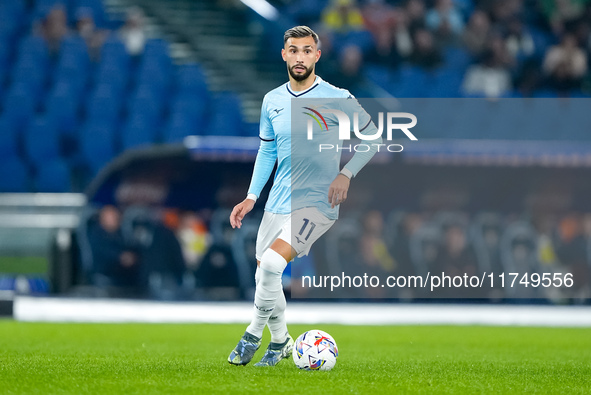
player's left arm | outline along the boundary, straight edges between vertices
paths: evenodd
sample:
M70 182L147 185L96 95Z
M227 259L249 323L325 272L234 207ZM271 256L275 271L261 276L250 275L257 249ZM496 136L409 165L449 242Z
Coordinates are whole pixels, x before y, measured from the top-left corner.
M343 110L350 115L350 119L353 119L352 113L357 113L359 118L359 133L370 136L375 135L378 136L371 140L368 151L357 151L351 159L343 168L329 187L329 191L328 198L332 208L336 205L342 203L346 200L351 179L356 176L359 172L371 159L378 151L379 144L382 144L382 140L381 135L377 135L378 130L368 114L354 97L350 93L344 103Z

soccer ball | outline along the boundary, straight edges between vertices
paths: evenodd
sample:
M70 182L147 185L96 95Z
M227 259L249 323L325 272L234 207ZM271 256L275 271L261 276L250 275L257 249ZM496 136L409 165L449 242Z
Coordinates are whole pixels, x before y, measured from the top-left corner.
M335 365L338 354L338 349L335 340L327 333L320 330L310 330L300 335L295 342L294 348L292 354L295 365L299 368L305 370L322 370L327 371L332 369Z

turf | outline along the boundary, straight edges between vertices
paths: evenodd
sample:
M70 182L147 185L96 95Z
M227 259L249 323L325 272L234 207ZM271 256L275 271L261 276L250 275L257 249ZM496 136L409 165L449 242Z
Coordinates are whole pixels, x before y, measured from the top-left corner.
M83 394L212 393L317 393L321 394L364 393L563 393L568 394L591 393L591 329L427 326L363 327L331 325L317 325L335 337L340 353L336 366L331 372L308 372L298 370L290 359L273 368L237 367L228 365L226 358L244 330L244 325L92 324L45 324L0 321L0 394L61 393ZM312 327L294 325L290 327L293 337ZM262 349L254 356L257 360L264 354Z

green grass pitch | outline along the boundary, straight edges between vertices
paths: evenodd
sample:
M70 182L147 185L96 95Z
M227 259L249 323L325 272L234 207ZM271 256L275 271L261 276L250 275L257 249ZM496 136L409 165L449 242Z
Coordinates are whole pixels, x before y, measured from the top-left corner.
M308 372L298 370L290 359L283 361L275 368L238 367L228 365L226 358L244 330L245 325L131 324L51 324L23 323L6 320L0 322L0 394L42 394L65 393L77 394L220 393L290 393L305 394L382 393L562 393L566 394L591 393L591 329L429 326L389 326L291 325L290 330L294 338L306 329L323 329L334 336L340 352L336 367L331 372ZM266 334L261 348L254 357L259 360L270 337Z

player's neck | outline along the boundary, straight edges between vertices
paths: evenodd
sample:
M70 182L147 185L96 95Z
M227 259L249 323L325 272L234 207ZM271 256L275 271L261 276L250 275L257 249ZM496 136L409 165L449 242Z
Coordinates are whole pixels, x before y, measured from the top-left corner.
M313 71L306 79L301 81L297 81L290 76L290 86L291 90L295 92L304 91L310 88L314 83L316 79L316 75Z

